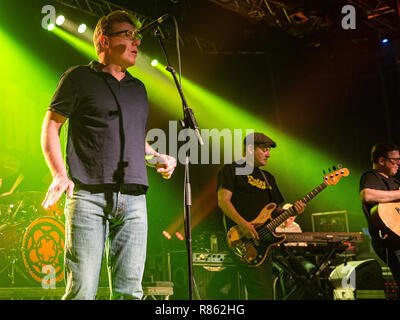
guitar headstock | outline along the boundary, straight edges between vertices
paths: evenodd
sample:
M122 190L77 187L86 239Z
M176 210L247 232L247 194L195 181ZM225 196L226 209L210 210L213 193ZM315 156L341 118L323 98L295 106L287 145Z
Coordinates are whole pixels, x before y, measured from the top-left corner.
M333 169L334 170L336 171L331 172L330 168L329 171L331 173L324 175L324 180L327 185L336 185L342 177L350 175L349 174L349 170L346 168L341 168L337 170L336 169L334 166ZM324 173L325 174L325 170Z

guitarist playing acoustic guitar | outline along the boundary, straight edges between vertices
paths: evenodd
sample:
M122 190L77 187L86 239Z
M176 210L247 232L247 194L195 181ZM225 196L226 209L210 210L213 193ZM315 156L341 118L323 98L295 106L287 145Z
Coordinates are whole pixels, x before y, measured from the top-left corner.
M400 148L394 144L386 143L380 143L373 146L371 153L372 170L365 172L360 179L360 196L364 213L367 219L369 231L371 235L371 243L376 253L389 267L397 283L400 284L400 181L395 178L397 172L400 164Z
M266 171L259 168L266 165L267 161L270 157L270 149L276 147L275 142L262 133L254 133L245 137L243 150L244 158L239 165L239 163L228 164L222 167L218 175L218 205L223 214L226 231L236 224L245 238L258 240L260 236L257 232L254 224L249 222L254 220L265 205L269 203L282 204L284 200L279 190L273 175ZM250 268L243 265L233 253L232 255L233 259L242 278L246 286L249 300L255 300L266 299L273 300L272 277L272 261L269 255L258 268ZM245 175L237 175L235 169L242 167L246 165L253 167L252 173ZM305 203L298 201L293 206L297 213L302 213L305 209ZM285 210L279 207L274 212L276 217Z

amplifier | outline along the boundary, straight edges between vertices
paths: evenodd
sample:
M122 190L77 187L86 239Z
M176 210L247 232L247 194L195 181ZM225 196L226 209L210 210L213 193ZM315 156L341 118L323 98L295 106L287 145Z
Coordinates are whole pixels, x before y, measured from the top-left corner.
M366 259L368 260L349 261L338 266L331 272L329 279L333 287L334 300L374 299L385 299L384 284L381 267L376 259Z
M197 251L192 253L193 265L193 277L195 282L194 289L194 299L207 300L232 300L243 299L245 290L241 279L228 252L223 251L214 253L205 251ZM171 265L172 281L174 285L173 290L174 292L170 299L173 300L184 300L188 299L188 277L187 254L185 251L171 253Z
M195 252L192 254L193 258L193 265L200 266L221 267L235 266L234 265L232 259L229 253L230 252L218 252L214 253L208 252Z

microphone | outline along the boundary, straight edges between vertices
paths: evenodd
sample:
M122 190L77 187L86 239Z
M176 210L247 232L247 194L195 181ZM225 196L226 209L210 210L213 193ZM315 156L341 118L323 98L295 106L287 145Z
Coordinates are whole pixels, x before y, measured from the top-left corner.
M154 20L146 25L139 29L138 32L139 33L141 34L145 32L149 29L157 26L167 19L170 16L167 14L165 14L158 18L159 19Z

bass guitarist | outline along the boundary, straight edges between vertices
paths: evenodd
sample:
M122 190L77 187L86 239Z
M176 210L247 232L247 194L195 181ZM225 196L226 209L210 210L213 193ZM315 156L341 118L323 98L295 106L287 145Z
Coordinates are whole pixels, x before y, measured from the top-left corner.
M388 242L388 232L379 227L372 218L371 213L374 207L379 203L387 203L396 201L400 201L400 181L394 177L399 169L400 159L400 149L397 145L389 143L380 143L373 146L371 153L372 170L367 171L361 176L360 185L360 196L364 213L367 219L369 231L371 235L371 243L376 253L389 267L397 283L400 283L400 238L397 242L397 247Z
M271 155L270 153L271 149L276 147L276 143L264 134L257 132L249 135L244 139L243 148L243 159L235 163L224 165L219 172L217 184L218 192L218 205L223 214L225 230L229 230L233 225L238 225L243 234L249 239L259 239L259 236L254 225L250 221L254 220L265 205L272 202L279 206L283 203L284 199L278 188L274 176L267 171L259 168L265 166ZM269 255L262 264L255 268L250 268L242 263L233 253L232 256L238 271L242 278L246 286L249 300L273 300L273 284L272 261ZM247 165L252 168L252 173L245 175L240 175L236 169ZM299 214L304 211L305 205L301 200L293 204L295 209ZM279 207L274 211L274 218L285 210Z

